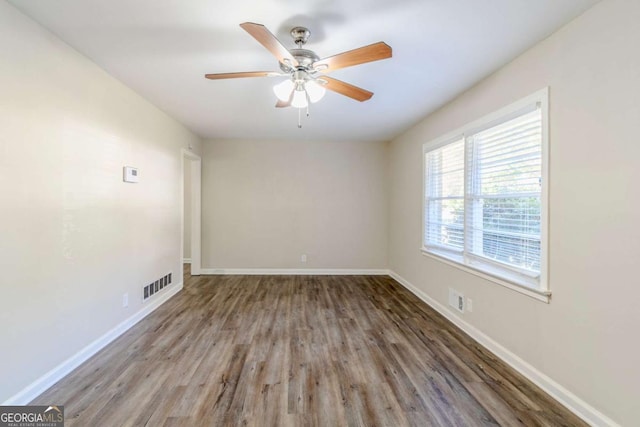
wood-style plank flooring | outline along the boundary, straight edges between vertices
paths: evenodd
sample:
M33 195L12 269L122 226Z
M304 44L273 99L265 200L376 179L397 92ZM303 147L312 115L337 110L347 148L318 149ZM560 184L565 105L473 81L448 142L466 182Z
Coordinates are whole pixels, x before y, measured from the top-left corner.
M518 426L581 426L585 424L483 348L389 277L377 276L211 276L191 277L186 273L184 290L35 400L33 404L64 404L67 426L218 426L237 425L260 426Z

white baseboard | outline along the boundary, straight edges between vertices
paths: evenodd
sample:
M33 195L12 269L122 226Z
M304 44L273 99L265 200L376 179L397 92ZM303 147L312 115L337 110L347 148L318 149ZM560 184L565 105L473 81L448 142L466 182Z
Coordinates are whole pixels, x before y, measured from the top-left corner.
M206 275L388 275L389 271L385 269L248 269L202 268L199 274Z
M183 288L183 283L176 283L176 286L169 287L168 291L153 301L149 301L143 304L142 309L125 320L60 364L16 394L1 404L4 405L26 405L91 357L128 330L159 307L177 293Z
M537 369L461 318L452 311L422 291L393 271L389 271L389 275L419 298L461 329L476 341L503 361L534 383L557 401L590 425L594 426L619 427L619 425L605 415Z
M184 258L183 260L183 264L190 264L192 263L192 259L190 258Z

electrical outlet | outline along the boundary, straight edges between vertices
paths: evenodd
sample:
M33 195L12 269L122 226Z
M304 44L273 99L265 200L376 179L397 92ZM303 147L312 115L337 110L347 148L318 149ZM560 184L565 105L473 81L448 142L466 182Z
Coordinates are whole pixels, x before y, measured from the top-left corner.
M126 294L123 294L122 304L124 308L128 307L129 302L129 298L128 293L124 293Z
M473 302L471 298L467 298L466 303L466 307L468 312L472 312L473 310Z
M307 262L307 256L306 254L302 254L300 258L300 262L305 263Z

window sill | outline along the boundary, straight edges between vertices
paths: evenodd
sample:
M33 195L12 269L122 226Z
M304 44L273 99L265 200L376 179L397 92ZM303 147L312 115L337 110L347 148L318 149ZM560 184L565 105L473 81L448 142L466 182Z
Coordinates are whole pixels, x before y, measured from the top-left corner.
M519 282L517 277L514 273L513 277L499 277L488 272L477 269L472 266L462 263L454 259L454 257L447 254L434 253L433 251L429 251L421 247L421 251L424 256L440 261L464 271L490 281L507 288L525 295L542 302L549 303L551 298L551 291L546 291L538 290Z

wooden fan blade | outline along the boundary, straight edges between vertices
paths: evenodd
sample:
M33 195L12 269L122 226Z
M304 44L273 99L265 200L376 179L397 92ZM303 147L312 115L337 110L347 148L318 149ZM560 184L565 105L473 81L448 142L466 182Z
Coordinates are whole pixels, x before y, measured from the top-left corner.
M313 64L313 68L324 73L338 69L375 61L390 58L392 55L392 48L383 42L379 42L373 44L342 53L329 57L321 59Z
M298 66L298 62L291 54L278 40L264 25L248 22L239 25L259 42L277 58L279 62L288 64L293 67Z
M279 73L264 71L255 71L253 72L243 72L223 73L209 74L205 74L205 78L214 80L219 79L241 78L250 77L260 77L275 76L280 75Z
M293 99L294 91L292 90L288 100L287 101L283 101L279 99L278 100L275 106L277 108L285 108L290 107Z
M361 102L365 101L369 99L373 96L373 92L368 91L345 82L332 78L326 76L318 77L318 80L322 80L328 82L323 86L327 89L356 100Z
M289 101L283 101L279 99L278 99L276 104L275 107L278 108L286 108L291 106L291 102Z

